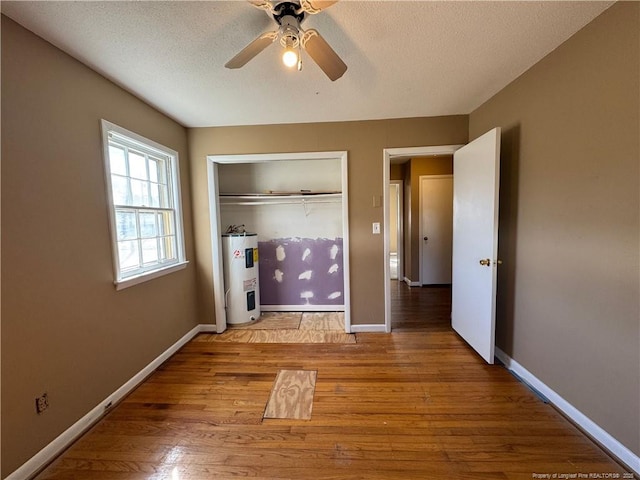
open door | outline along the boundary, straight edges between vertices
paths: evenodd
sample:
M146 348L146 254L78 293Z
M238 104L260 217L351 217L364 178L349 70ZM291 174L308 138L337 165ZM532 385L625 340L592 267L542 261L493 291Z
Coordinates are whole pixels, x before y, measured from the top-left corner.
M496 295L497 274L499 167L500 143L500 128L495 128L458 150L454 154L453 252L452 263L452 328L490 364L494 364Z

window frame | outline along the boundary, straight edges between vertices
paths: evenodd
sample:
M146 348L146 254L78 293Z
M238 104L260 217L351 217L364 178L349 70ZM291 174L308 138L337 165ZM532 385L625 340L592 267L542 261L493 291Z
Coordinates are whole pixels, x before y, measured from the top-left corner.
M115 288L119 290L160 277L185 268L187 264L184 241L183 219L180 184L179 157L178 152L117 125L103 119L101 121L103 152L103 158L108 206L114 281ZM129 148L140 151L146 155L159 156L167 162L167 207L159 207L131 205L123 206L132 211L172 211L174 219L176 260L164 264L160 263L145 267L141 265L131 273L127 272L122 272L119 259L116 210L122 205L115 205L112 187L112 177L109 148L111 138ZM127 178L132 178L128 172ZM155 239L159 238L157 231ZM142 232L138 231L139 237Z

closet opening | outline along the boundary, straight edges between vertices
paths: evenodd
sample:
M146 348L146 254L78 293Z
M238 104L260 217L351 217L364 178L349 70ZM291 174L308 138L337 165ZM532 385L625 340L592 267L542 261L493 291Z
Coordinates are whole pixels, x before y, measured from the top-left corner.
M211 155L207 157L213 271L216 332L221 333L231 324L239 324L230 302L229 284L225 286L225 264L229 275L229 266L248 249L238 248L229 252L222 239L231 235L242 241L244 235L257 237L257 246L253 260L257 262L259 274L240 282L239 288L254 291L256 322L279 320L291 324L297 315L307 328L341 325L346 333L351 333L349 278L349 256L347 170L347 152L308 152L304 153L241 155Z

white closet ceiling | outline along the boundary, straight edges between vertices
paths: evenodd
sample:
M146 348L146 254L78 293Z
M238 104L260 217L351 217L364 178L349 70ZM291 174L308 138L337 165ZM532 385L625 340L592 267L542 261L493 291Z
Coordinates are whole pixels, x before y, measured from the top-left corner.
M276 42L237 71L224 68L224 64L260 34L273 29L273 18L245 1L170 1L2 2L1 11L6 15L188 127L313 122L431 116L470 113L606 9L613 1L516 1L342 1L305 20L304 27L317 29L349 68L344 75L333 83L303 51L303 71L285 68L280 60L281 48Z

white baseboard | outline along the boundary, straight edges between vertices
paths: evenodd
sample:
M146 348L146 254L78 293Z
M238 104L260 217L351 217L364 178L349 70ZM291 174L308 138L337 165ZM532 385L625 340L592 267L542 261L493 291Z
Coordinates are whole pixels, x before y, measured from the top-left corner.
M325 312L344 311L345 309L344 305L261 305L260 307L261 311L268 312Z
M199 332L197 333L217 333L216 326L216 324L200 324L199 327Z
M629 468L638 476L640 476L640 458L598 425L586 416L547 385L500 349L496 347L495 352L495 356L511 371L518 375L522 380L545 396L550 402L590 436L612 455L618 459Z
M384 333L386 332L384 324L362 324L358 325L351 325L350 327L351 333L364 333L368 332L379 333Z
M5 480L24 480L31 477L44 467L63 451L108 411L111 406L115 404L129 393L152 373L165 361L196 335L210 325L198 325L186 334L129 380L51 442L15 471L5 478Z
M408 286L413 287L420 287L422 283L418 282L414 282L409 279L410 278L404 277L404 281Z

